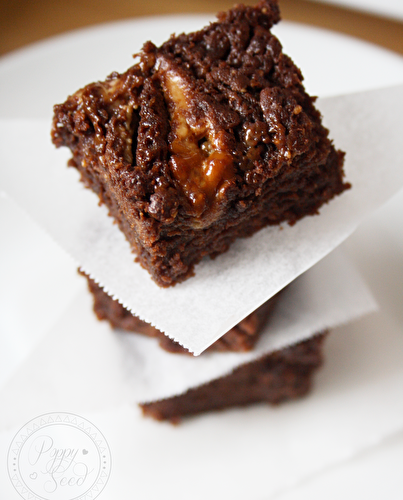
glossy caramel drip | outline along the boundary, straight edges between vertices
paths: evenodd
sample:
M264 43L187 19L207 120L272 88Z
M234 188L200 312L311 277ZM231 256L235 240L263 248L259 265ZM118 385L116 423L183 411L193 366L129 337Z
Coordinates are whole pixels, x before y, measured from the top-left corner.
M213 214L205 213L212 210L229 181L234 178L235 172L233 158L225 146L225 132L214 127L206 115L197 120L192 119L190 102L189 89L185 79L173 69L168 68L164 71L164 63L160 63L161 81L165 97L168 104L171 119L170 150L171 156L170 165L173 176L191 204L194 216L211 220Z

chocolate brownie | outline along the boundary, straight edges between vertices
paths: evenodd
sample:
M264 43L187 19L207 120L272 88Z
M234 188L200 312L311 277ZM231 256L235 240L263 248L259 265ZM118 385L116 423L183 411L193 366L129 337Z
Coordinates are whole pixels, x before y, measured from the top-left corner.
M107 320L113 328L119 328L128 331L138 333L157 338L161 347L167 351L175 353L184 353L189 354L189 351L176 342L172 340L159 330L135 316L118 302L107 294L89 277L82 273L87 278L88 286L94 300L94 311L99 320ZM230 351L234 352L247 351L252 349L259 337L260 333L267 321L277 301L278 294L261 306L230 330L207 349L207 351Z
M343 180L343 153L334 148L312 98L304 90L301 72L283 52L280 43L269 29L280 20L277 0L263 0L255 7L240 5L218 16L218 21L197 32L175 36L159 47L148 41L137 56L138 62L123 74L113 73L104 81L88 85L54 108L52 138L55 146L68 146L74 155L68 164L78 169L85 184L97 193L129 241L140 263L160 286L170 286L191 276L195 265L205 256L213 257L224 252L236 238L248 236L265 226L287 221L292 224L302 217L318 213L320 206L349 187Z
M190 389L186 393L165 399L140 404L144 415L152 417L158 420L168 420L174 423L187 416L205 412L239 406L245 406L259 402L265 402L275 404L305 395L311 388L313 374L322 363L323 359L323 344L325 332L296 345L281 350L236 368L231 374L217 379L199 387Z

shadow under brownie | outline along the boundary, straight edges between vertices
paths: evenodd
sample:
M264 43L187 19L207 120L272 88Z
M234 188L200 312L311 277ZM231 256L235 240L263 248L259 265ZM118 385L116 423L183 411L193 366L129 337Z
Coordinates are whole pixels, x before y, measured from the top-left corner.
M293 223L305 215L315 214L320 206L348 187L343 181L343 154L334 149L313 100L304 90L301 72L283 52L279 42L269 30L280 19L277 1L266 0L253 7L239 5L227 12L219 14L217 22L196 33L172 37L159 48L147 41L138 57L141 61L122 74L113 73L106 81L90 84L56 107L52 135L55 146L68 146L74 154L70 164L78 169L85 184L96 192L118 223L142 264L160 286L170 286L191 276L194 265L207 255L215 256L225 251L236 238L250 235L265 226L286 221Z

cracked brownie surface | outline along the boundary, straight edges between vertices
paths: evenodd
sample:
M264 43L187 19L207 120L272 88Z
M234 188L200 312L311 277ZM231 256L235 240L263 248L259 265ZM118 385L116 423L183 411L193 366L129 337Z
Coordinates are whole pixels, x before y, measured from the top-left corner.
M55 106L52 138L55 146L68 146L74 154L69 164L78 169L85 184L96 192L118 223L141 263L160 286L170 286L192 276L194 265L207 255L213 257L225 251L236 238L250 235L265 226L286 221L292 224L305 215L316 214L320 206L350 186L343 181L343 153L335 150L314 106L314 98L307 95L302 84L302 73L283 52L280 43L269 29L280 19L276 0L264 0L255 7L239 5L227 12L218 14L218 21L198 32L173 36L159 48L148 41L137 56L138 62L123 74L113 73L103 82L92 83L68 98L65 103Z

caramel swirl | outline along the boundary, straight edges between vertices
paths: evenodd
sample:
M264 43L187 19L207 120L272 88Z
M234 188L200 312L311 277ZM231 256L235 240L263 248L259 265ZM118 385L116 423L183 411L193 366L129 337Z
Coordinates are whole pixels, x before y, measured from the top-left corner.
M171 131L169 144L171 156L170 163L171 171L175 179L190 203L195 217L211 219L211 212L219 200L221 193L230 180L234 178L235 172L233 157L225 146L225 132L213 126L212 120L205 114L196 120L192 114L191 91L188 84L178 71L169 67L167 61L161 61L159 65L162 87L169 109L171 120Z

